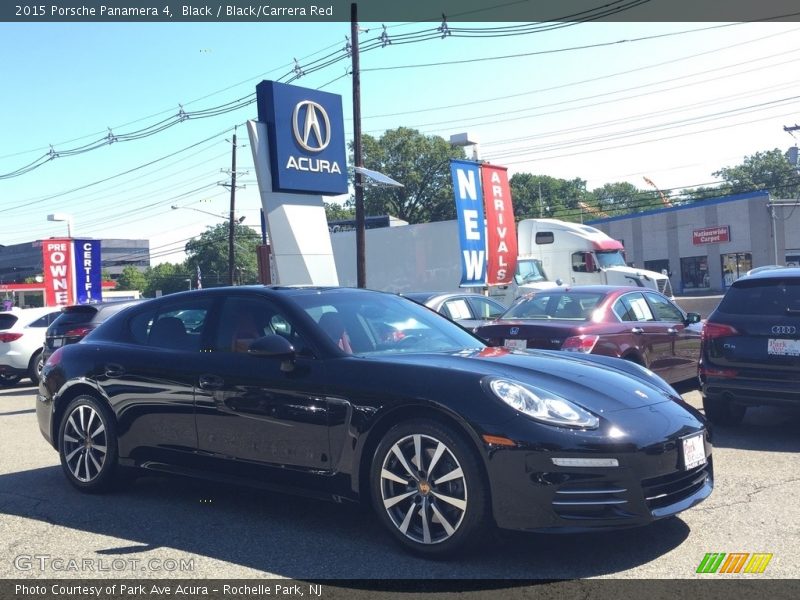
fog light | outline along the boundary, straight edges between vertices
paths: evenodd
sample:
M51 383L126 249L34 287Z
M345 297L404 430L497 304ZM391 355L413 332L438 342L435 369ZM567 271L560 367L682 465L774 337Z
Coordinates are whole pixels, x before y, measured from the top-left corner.
M552 462L557 466L568 467L618 467L619 465L618 460L613 458L551 458Z

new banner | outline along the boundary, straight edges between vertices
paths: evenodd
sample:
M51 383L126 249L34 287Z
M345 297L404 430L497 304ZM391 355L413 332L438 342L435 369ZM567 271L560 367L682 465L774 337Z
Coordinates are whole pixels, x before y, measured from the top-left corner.
M84 304L102 301L101 251L101 240L74 240L74 252L76 300L78 304Z
M74 303L74 294L72 260L72 239L52 239L42 240L43 263L45 286L45 306L64 306Z
M481 175L485 210L487 234L487 270L486 279L487 285L508 285L513 281L517 255L517 241L511 196L506 167L485 164L481 164Z
M486 281L485 270L485 261L486 248L483 203L483 197L481 193L479 164L469 161L451 160L451 169L458 221L462 271L460 287L484 286Z

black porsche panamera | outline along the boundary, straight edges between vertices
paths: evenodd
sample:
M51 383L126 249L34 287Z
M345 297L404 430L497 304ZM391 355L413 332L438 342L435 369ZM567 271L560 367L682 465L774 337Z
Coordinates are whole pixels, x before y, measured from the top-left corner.
M171 295L132 306L105 322L80 343L59 348L45 365L37 399L37 417L42 434L58 450L68 482L87 493L105 490L125 466L371 503L386 527L408 549L426 555L444 555L471 545L488 526L522 530L578 531L644 525L692 507L710 495L714 484L710 440L703 417L655 374L632 363L602 356L493 348L441 316L409 300L391 294L340 288L287 288L258 286L208 289Z

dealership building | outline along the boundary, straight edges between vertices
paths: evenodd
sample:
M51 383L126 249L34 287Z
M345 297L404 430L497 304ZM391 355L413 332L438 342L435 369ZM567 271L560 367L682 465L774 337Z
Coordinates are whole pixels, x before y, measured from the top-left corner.
M676 294L685 294L723 291L737 278L752 268L767 265L799 265L800 259L800 200L780 200L771 198L768 192L755 192L715 198L684 205L586 222L623 243L629 265L670 274L671 283Z

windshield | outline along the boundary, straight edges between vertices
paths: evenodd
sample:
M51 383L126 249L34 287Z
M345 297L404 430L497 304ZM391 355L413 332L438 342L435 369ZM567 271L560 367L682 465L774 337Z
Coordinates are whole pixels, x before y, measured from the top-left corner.
M467 349L481 349L486 346L483 342L446 318L408 299L388 294L376 293L336 293L304 296L293 298L320 328L329 334L324 323L332 320L325 314L334 313L346 331L349 345L353 353L358 355L461 351Z
M800 315L800 280L776 278L772 279L765 279L743 280L738 281L730 288L717 309L724 313L750 315L754 314L774 316L793 315Z
M542 266L541 261L534 259L517 259L516 276L515 278L518 284L521 284L534 282L547 281L547 278Z
M605 268L621 266L627 266L623 255L620 250L610 250L606 251L596 251L596 255L598 263L601 268Z
M546 290L527 297L511 307L501 318L506 319L525 319L548 320L552 319L585 321L591 317L594 310L604 297L603 293L551 291Z

